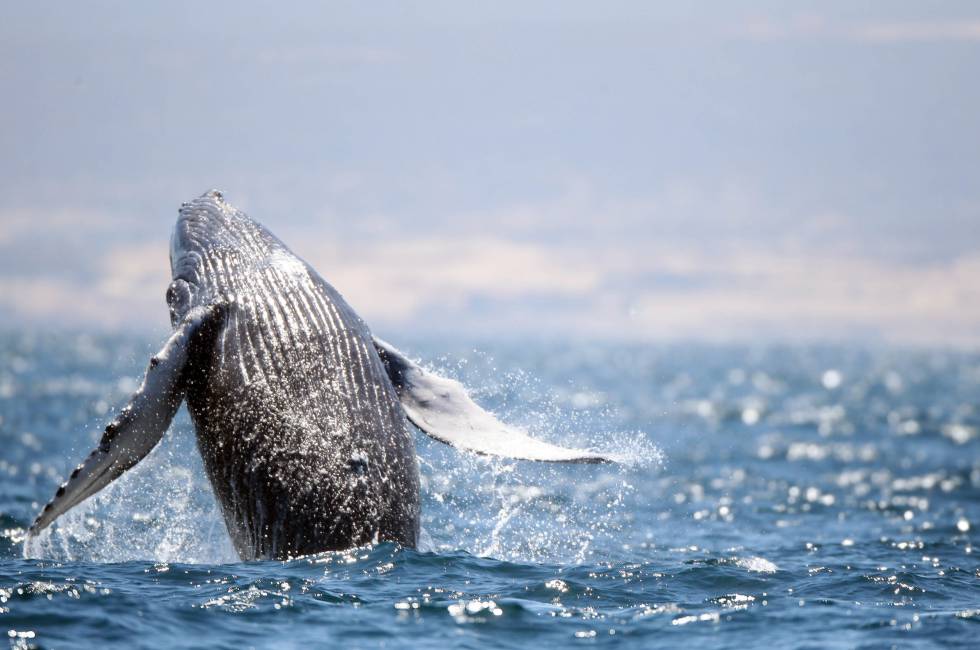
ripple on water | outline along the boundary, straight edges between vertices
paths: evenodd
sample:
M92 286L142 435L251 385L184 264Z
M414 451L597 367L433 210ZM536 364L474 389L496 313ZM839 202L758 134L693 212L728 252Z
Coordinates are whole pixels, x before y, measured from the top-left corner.
M530 644L715 647L721 642L734 646L972 645L979 616L975 599L980 566L972 546L980 513L980 408L980 355L852 348L517 345L474 354L471 347L419 346L418 354L435 362L474 389L479 400L503 416L551 439L620 451L643 461L623 466L548 466L473 458L419 437L424 506L422 550L413 551L386 544L280 562L237 562L197 457L190 423L182 412L162 446L101 498L83 504L33 544L22 558L23 530L66 472L89 449L104 419L121 401L152 347L144 341L34 335L0 337L0 611L11 645L70 646L97 635L100 646L131 647L135 638L154 648L191 640L203 647L290 646L526 647Z

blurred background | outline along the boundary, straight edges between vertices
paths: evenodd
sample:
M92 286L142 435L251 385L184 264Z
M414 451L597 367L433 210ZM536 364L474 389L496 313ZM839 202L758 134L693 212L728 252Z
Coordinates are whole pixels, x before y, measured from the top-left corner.
M659 3L335 3L138 3L4 3L0 19L0 324L161 332L167 329L168 240L179 203L214 187L277 234L319 270L382 336L459 334L470 337L741 341L886 341L903 344L977 346L980 334L980 6L972 2L880 2Z

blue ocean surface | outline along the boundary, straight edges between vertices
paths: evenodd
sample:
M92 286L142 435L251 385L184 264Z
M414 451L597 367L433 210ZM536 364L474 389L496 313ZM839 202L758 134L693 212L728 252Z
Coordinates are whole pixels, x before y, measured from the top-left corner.
M418 550L383 544L285 561L240 562L233 552L196 451L193 429L183 409L158 449L98 496L78 506L25 548L25 529L73 466L92 448L113 411L124 404L158 342L132 336L6 330L0 337L0 631L12 647L372 648L701 647L975 647L980 634L980 552L972 546L980 523L980 353L883 347L590 344L575 342L393 342L429 366L463 381L480 403L547 440L615 452L629 461L618 465L561 465L487 459L456 451L417 434L423 493L423 540Z

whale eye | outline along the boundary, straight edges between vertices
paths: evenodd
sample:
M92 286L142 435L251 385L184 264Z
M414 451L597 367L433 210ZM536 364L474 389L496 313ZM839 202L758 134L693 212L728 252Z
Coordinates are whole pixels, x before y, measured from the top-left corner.
M180 279L175 279L169 286L166 293L166 299L170 310L171 320L174 325L186 313L190 306L191 302L191 288L187 281Z

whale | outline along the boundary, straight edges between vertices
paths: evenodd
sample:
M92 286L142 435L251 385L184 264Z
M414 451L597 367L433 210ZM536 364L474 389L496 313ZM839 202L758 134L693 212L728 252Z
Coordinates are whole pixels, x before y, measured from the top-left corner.
M180 406L186 403L205 470L236 552L242 560L283 559L386 541L416 548L419 539L420 485L414 427L435 439L469 453L533 461L587 463L616 461L612 456L587 449L562 447L530 436L525 429L506 424L472 400L462 383L436 374L375 335L337 291L266 228L227 201L220 191L212 190L182 205L169 243L172 280L165 293L173 331L160 350L150 358L141 385L105 428L97 446L70 474L30 527L27 538L37 537L62 514L96 494L149 454L164 436Z

